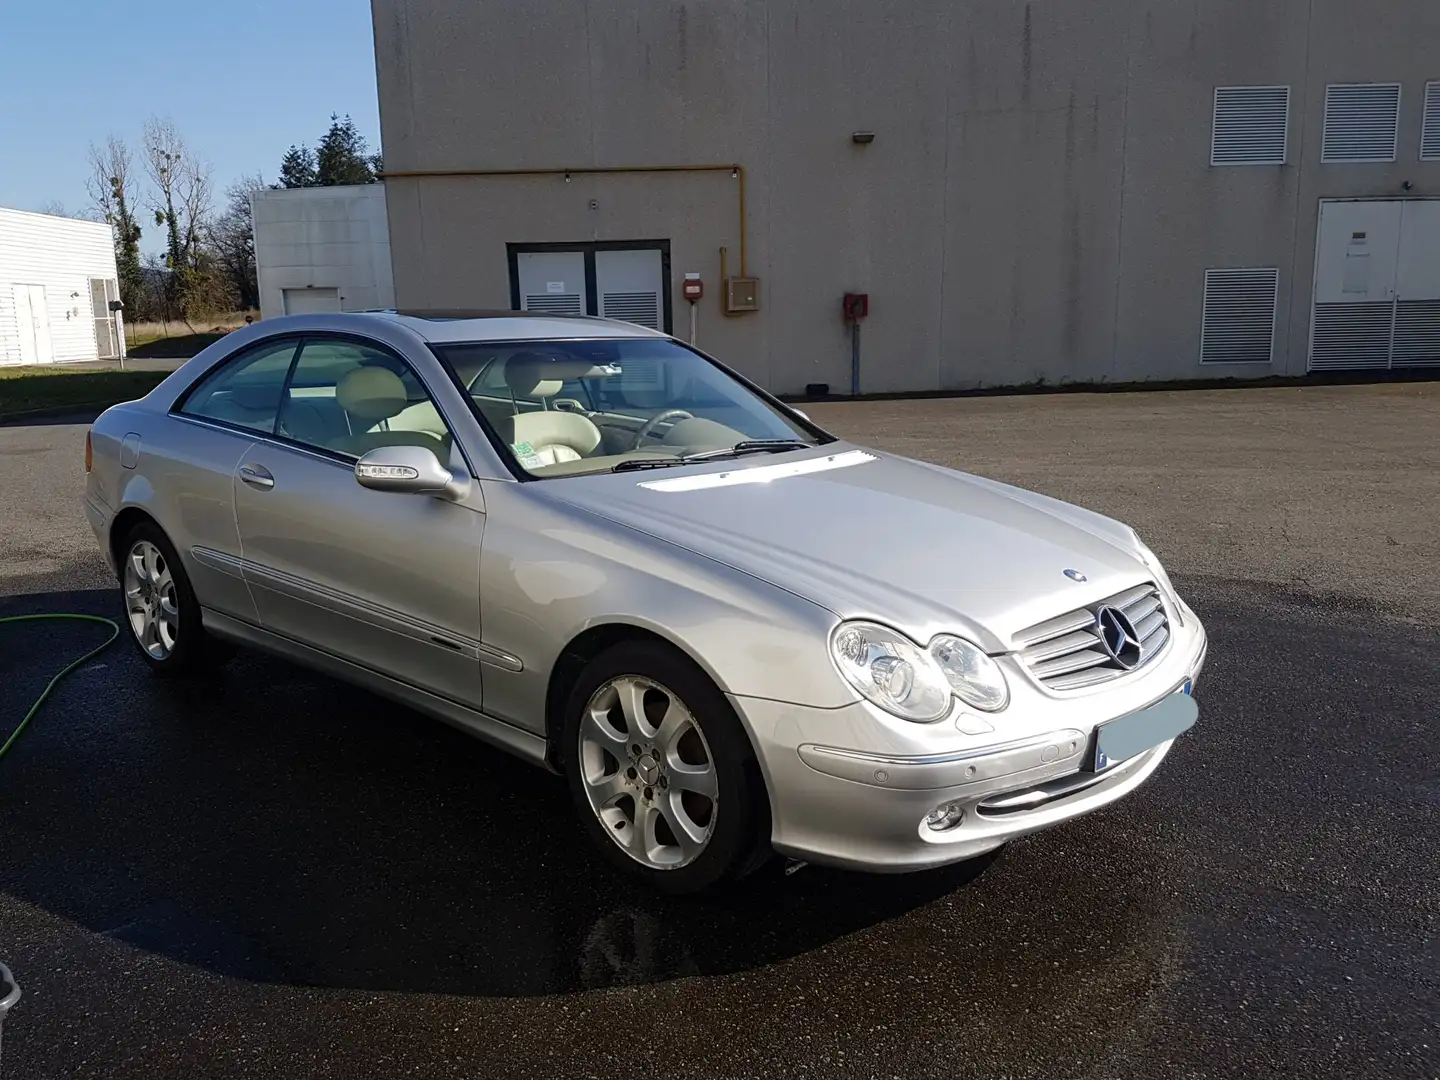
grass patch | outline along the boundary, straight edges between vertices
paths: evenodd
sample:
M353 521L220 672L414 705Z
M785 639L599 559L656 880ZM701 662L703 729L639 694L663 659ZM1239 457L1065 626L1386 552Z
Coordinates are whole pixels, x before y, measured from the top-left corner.
M193 319L190 324L180 321L126 323L127 354L140 358L188 358L228 332L246 326L246 319L259 320L259 311L250 310L215 314Z
M142 397L169 374L163 371L100 371L48 366L2 366L0 370L0 419L40 410L105 406Z
M128 356L139 359L188 359L210 345L224 337L226 332L220 331L213 331L179 336L158 338L143 342L128 349Z

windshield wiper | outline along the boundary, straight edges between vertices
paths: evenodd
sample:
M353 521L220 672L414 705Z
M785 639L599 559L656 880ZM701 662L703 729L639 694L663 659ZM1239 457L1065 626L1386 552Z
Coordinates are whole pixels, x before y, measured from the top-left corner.
M666 467L702 462L754 453L770 453L809 448L813 445L799 440L776 439L772 440L752 440L742 441L729 447L689 454L682 457L653 457L629 459L620 462L611 468L612 472L623 472Z
M739 442L730 447L686 455L683 460L687 462L705 461L753 453L771 453L810 448L813 444L802 441L790 439L774 439L770 440L748 440Z
M616 473L682 465L686 463L686 459L679 457L653 457L649 458L639 458L623 460L614 465L610 471Z

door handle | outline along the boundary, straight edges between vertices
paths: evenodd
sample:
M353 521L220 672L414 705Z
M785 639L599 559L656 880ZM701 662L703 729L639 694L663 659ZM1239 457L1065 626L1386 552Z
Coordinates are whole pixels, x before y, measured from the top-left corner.
M253 487L264 490L272 489L275 483L273 475L263 466L256 464L242 464L239 469L240 480Z

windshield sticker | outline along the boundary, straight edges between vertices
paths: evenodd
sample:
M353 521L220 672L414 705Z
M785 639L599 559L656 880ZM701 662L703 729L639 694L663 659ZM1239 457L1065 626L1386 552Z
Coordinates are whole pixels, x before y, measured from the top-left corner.
M679 492L748 484L762 484L794 477L860 465L877 460L873 455L857 449L833 455L780 464L734 468L690 476L677 477L639 483L638 487L661 492Z
M544 464L540 457L535 451L531 443L527 442L522 442L511 444L511 448L524 468L531 469L539 467Z

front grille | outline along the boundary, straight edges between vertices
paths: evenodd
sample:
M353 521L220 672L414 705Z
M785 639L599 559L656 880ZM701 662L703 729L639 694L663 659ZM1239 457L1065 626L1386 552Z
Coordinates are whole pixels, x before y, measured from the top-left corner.
M1075 690L1112 680L1145 666L1163 650L1170 637L1167 613L1154 583L1145 583L1081 609L1043 622L1016 635L1020 660L1043 685L1055 691ZM1102 643L1097 625L1097 614L1103 606L1122 611L1134 628L1140 643L1139 660L1131 667L1126 667L1109 653Z

